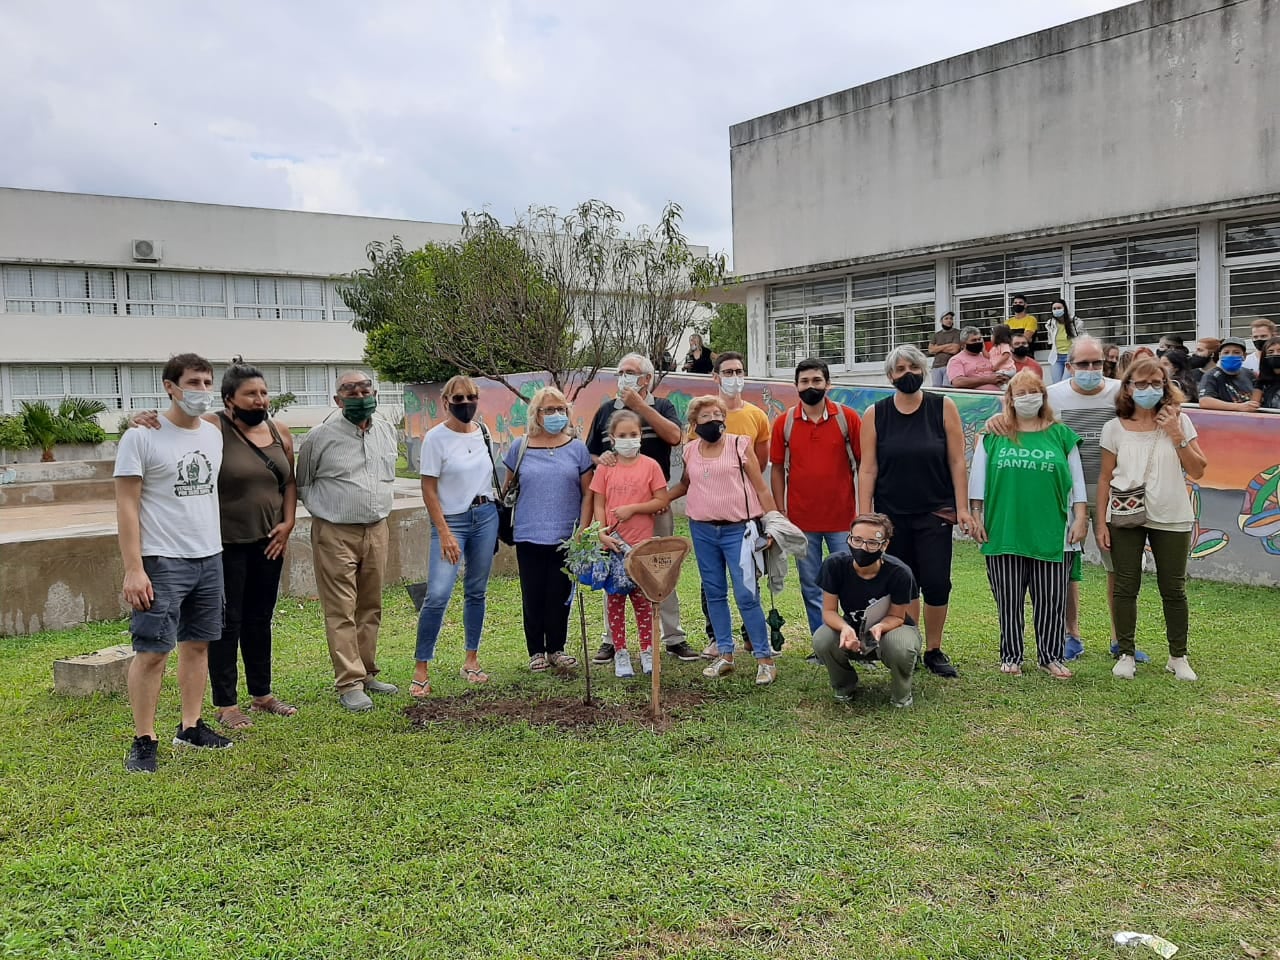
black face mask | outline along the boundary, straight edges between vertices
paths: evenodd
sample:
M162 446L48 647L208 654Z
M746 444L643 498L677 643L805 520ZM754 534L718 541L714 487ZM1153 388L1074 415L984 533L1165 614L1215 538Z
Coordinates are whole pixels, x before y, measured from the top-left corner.
M908 370L897 378L893 380L893 384L897 390L905 394L913 394L919 391L923 385L924 379L922 375Z
M725 430L725 423L722 421L710 421L696 425L694 433L707 443L715 443L720 440Z
M478 403L473 401L459 403L452 403L448 405L450 413L458 420L464 423L470 423L474 418L478 409Z
M1031 348L1024 346L1021 346L1013 348L1013 355L1019 358L1028 358L1031 354Z
M1280 374L1280 356L1273 355L1264 357L1263 360L1265 367L1275 374Z
M1211 358L1207 356L1195 355L1191 355L1189 358L1189 366L1193 369L1201 369L1208 365L1211 361Z
M850 551L855 565L865 568L874 565L882 556L883 550L871 550L860 547L854 547L850 544Z
M1252 342L1255 348L1259 353L1263 352L1268 341L1267 337L1262 339L1254 339Z
M825 396L826 391L820 388L810 387L799 391L799 396L803 403L810 406L814 406L820 403Z
M248 426L253 427L261 424L268 418L268 410L264 409L243 409L233 405L232 409L233 417Z
M975 354L982 352L983 346L982 341L965 344L965 349L969 352Z
M1014 314L1021 314L1025 312L1027 306L1020 304L1014 305L1013 310Z

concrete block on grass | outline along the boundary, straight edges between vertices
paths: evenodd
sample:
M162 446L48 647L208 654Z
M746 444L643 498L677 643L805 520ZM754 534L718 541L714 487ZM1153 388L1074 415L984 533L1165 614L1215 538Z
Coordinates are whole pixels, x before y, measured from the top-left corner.
M98 693L125 693L127 689L127 675L134 653L130 645L120 645L103 649L96 652L58 660L54 664L54 693L73 696L88 696Z

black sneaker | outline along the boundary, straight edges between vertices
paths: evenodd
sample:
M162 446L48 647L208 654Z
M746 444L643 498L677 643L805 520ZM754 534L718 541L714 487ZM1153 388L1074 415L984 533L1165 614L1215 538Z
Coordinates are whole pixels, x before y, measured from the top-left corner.
M232 740L217 733L209 727L200 718L194 727L183 729L180 722L178 726L178 732L172 741L174 746L184 746L207 749L229 749L233 744Z
M926 651L923 658L924 663L927 669L936 675L947 678L957 678L959 673L944 652L940 649Z
M684 662L696 662L702 659L700 652L694 649L684 640L676 644L665 647L666 653L675 657Z
M601 645L594 657L592 659L592 664L606 664L613 661L615 654L615 648L611 642L605 640Z
M148 737L135 737L128 755L125 761L125 770L130 773L155 773L157 769L157 754L158 740Z

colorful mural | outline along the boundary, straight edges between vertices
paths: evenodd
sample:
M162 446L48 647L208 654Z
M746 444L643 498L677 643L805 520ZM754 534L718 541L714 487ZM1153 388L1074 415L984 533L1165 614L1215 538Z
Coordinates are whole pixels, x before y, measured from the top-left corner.
M1201 410L1191 407L1186 410L1196 427L1200 444L1210 463L1203 479L1187 486L1196 511L1196 527L1193 533L1191 574L1197 578L1280 586L1280 416ZM504 447L524 433L528 418L528 402L535 391L550 382L545 374L523 374L511 378L519 396L499 384L481 381L480 413L498 443ZM439 402L439 383L405 387L406 430L411 464L416 464L422 435L444 417ZM980 426L999 409L999 395L973 391L947 390L960 411L969 452ZM799 401L792 383L778 380L749 380L743 397L765 410L771 420ZM655 392L670 399L683 417L692 398L717 391L709 375L668 374ZM615 393L615 375L603 372L574 399L572 420L584 436L595 410ZM860 412L890 393L890 387L835 385L830 397ZM679 471L678 453L672 467Z

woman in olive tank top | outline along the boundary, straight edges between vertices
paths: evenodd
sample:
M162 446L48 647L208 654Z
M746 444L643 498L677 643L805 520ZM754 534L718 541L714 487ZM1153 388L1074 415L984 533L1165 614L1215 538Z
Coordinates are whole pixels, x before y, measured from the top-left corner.
M287 542L294 527L297 499L291 431L268 418L268 389L262 372L238 361L228 368L220 386L225 410L213 416L223 435L223 461L218 483L221 515L225 601L225 622L222 637L209 645L209 670L213 701L220 723L234 730L253 726L238 704L238 660L242 657L251 710L291 717L297 709L274 696L271 686L271 626Z
M894 395L878 401L863 415L858 493L858 514L877 512L891 517L895 533L888 551L909 566L918 581L924 601L925 666L940 677L957 677L958 673L941 648L951 589L952 526L957 524L968 534L972 521L968 510L964 433L956 403L943 395L921 392L929 363L917 347L906 345L895 348L885 361L885 372L896 389ZM914 622L921 623L918 598L909 608Z

